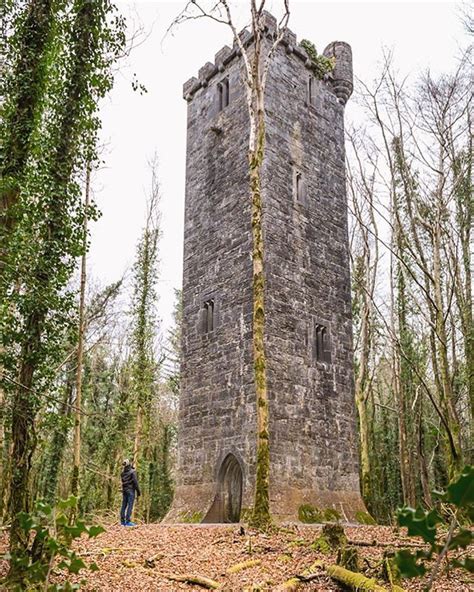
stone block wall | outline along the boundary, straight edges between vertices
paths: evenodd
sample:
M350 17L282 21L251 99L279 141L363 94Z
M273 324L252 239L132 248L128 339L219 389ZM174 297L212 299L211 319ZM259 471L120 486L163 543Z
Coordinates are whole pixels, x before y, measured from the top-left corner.
M271 510L277 519L296 519L301 503L335 507L348 517L363 507L359 494L353 383L350 288L344 166L343 107L351 87L350 47L342 43L330 44L331 55L342 56L336 72L342 72L337 80L330 76L325 82L313 79L307 54L296 42L296 36L289 31L277 51L269 73L266 102L267 133L263 188L266 290L266 346L270 410ZM177 490L168 520L220 520L226 497L236 493L241 470L242 509L250 508L253 502L256 432L252 344L252 297L251 224L247 156L249 124L242 75L243 64L235 45L218 51L214 63L208 63L182 88L188 107L183 286L183 341L182 386L179 417ZM222 486L223 466L232 466L232 488ZM244 33L245 43L252 44L251 35Z

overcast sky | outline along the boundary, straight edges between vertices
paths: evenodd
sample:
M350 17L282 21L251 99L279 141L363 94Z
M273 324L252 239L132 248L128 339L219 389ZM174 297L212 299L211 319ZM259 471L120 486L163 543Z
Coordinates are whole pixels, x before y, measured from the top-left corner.
M139 2L118 2L119 8L128 16L132 9L131 27L141 24L150 34L122 65L114 89L102 108L104 152L105 165L94 177L94 192L103 216L93 225L90 257L91 275L103 285L116 280L132 265L145 214L146 193L150 177L147 162L156 150L159 158L162 190L162 237L160 249L159 311L165 331L169 325L174 298L172 289L181 287L185 161L186 102L182 99L182 84L199 70L225 44L232 45L229 29L216 23L199 20L184 24L163 40L167 28L185 4L181 1L167 2L155 0ZM467 41L459 16L461 3L400 1L354 2L297 2L290 0L291 15L289 27L300 39L309 38L321 52L330 41L343 40L352 45L355 75L368 82L377 74L384 45L394 50L396 64L401 74L414 74L428 68L437 72L450 70ZM239 25L245 26L247 18L247 2L238 2L237 12ZM145 95L133 91L131 82L134 76L149 90ZM350 122L357 113L350 101L346 108L346 121ZM267 5L276 16L281 9L281 0L274 0Z

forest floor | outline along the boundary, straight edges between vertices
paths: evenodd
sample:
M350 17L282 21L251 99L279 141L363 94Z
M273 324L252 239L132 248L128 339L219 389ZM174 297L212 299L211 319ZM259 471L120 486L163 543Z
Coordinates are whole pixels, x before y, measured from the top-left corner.
M171 580L168 576L199 576L209 578L219 583L221 591L234 592L249 590L274 591L291 577L302 573L318 559L326 563L336 563L335 553L323 554L312 549L311 545L320 534L320 526L292 525L268 535L251 532L237 525L167 525L152 524L129 528L113 525L95 539L81 539L76 546L81 557L87 562L96 562L100 571L87 573L83 571L77 581L87 577L86 591L111 591L150 592L183 590L192 591L205 589L199 586ZM390 527L370 526L348 526L344 529L349 540L358 544L363 572L369 577L376 577L383 584L380 577L380 561L387 548L417 543L417 539L408 539ZM474 590L474 583L465 572L454 570L448 574L442 573L431 590L438 592L468 592ZM301 592L318 591L336 592L342 589L321 570L317 579L301 585ZM422 591L423 580L405 580L403 586L406 591ZM237 564L251 561L255 563L233 573L228 570ZM7 539L5 534L0 539L0 553L5 550ZM6 562L0 562L0 577L6 573Z

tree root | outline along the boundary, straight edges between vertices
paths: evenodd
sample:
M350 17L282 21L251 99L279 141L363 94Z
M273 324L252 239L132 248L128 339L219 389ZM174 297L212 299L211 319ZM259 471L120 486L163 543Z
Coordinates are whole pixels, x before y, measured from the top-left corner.
M217 589L220 587L219 583L209 578L203 576L195 575L185 575L167 574L167 579L174 581L197 585L207 589Z

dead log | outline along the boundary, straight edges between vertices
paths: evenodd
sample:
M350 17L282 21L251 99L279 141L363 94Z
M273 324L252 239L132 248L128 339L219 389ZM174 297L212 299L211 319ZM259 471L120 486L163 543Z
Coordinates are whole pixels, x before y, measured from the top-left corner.
M405 548L409 547L414 548L424 548L428 546L420 543L408 542L380 542L376 540L370 541L371 542L352 540L347 540L347 544L355 546L370 547L391 548L389 547L398 548Z
M166 576L169 580L173 581L197 585L207 589L217 589L221 586L217 582L209 578L203 576L195 575L185 575L169 574Z
M326 572L331 578L357 592L404 592L404 590L398 586L394 585L389 589L379 585L375 579L366 577L359 573L350 571L337 565L325 565L324 568Z

